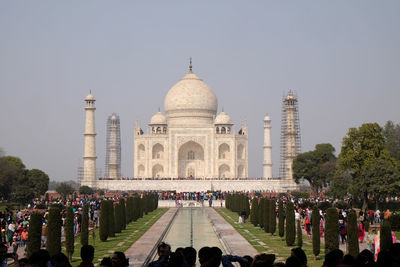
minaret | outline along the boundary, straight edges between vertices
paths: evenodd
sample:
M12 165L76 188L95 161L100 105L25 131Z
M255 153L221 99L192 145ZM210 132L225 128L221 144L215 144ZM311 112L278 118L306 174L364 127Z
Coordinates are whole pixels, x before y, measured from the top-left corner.
M280 176L285 180L289 190L289 187L294 185L293 178L292 165L293 161L300 152L301 148L300 135L300 130L298 110L298 100L292 91L289 91L287 95L283 100L282 120L281 137L281 159Z
M264 119L264 144L263 149L264 153L263 170L263 177L264 179L268 179L272 178L272 156L271 135L271 120L269 116L267 114Z
M83 161L84 159L84 169L83 180L81 181L81 185L86 185L90 187L96 187L96 159L97 159L96 155L95 136L96 136L95 129L95 101L94 96L90 93L85 99L86 104L85 108L86 116L84 138L85 136L85 143Z
M107 124L107 138L106 151L105 178L112 178L116 179L121 177L121 171L120 173L121 165L121 151L120 128L120 119L117 114L113 113L112 115L108 117Z

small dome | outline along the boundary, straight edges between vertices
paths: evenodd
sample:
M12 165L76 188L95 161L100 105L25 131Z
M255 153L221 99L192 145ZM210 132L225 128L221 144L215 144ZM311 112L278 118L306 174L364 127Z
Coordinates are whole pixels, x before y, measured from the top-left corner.
M226 124L231 125L232 123L230 116L224 112L221 112L216 118L214 123L217 124Z
M271 121L271 119L269 115L267 115L264 117L264 121Z
M211 117L216 114L217 108L217 99L215 94L211 88L197 76L194 73L190 72L181 79L181 80L170 89L165 98L164 105L165 111L168 116L176 113L185 112L189 112L194 114L198 114L199 112L203 112L207 113Z
M118 116L118 114L117 116L114 112L111 116L111 120L115 121L119 119Z
M167 123L166 118L164 114L163 115L160 111L156 113L151 119L150 125L168 124Z
M85 99L87 101L95 101L95 98L94 97L90 92Z

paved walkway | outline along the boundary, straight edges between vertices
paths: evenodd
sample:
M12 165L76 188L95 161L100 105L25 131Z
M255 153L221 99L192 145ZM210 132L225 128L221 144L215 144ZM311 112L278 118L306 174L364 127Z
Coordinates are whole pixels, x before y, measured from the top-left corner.
M223 244L226 248L227 253L240 256L249 255L253 257L258 254L259 254L255 248L241 235L220 215L212 208L204 208L207 212L210 220L213 225L215 231L221 240Z
M143 266L143 265L150 253L151 256L155 252L157 244L161 241L165 234L170 223L176 215L178 208L170 208L147 232L134 243L131 247L126 250L125 254L128 259L129 257L129 266Z

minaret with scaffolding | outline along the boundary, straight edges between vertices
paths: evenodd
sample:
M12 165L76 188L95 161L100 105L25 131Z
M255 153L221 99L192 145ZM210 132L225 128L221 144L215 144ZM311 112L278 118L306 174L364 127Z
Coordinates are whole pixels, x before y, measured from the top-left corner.
M113 113L112 115L108 117L107 124L106 151L105 174L105 178L111 178L115 179L121 177L121 149L120 126L120 119L117 114Z
M300 126L299 122L298 101L297 96L290 90L287 95L283 98L282 113L281 136L281 141L280 145L281 151L280 172L281 182L282 189L291 190L297 189L297 186L294 182L293 178L292 165L293 161L296 157L301 151L301 145Z

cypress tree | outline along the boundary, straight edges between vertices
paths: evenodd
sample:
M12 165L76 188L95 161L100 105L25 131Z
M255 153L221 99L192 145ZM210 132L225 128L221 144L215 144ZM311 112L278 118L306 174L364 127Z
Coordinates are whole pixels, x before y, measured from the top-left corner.
M390 250L391 247L393 242L392 238L391 229L391 225L389 221L390 220L384 220L380 225L380 251Z
M270 201L269 199L265 199L264 206L264 211L263 215L264 215L263 219L264 223L264 232L269 233L270 231Z
M295 220L294 207L292 202L290 201L289 200L286 204L286 242L287 246L292 246L295 244L296 230Z
M320 252L320 215L319 210L317 206L314 206L312 210L312 236L313 250L313 254L316 256L318 256Z
M359 252L358 234L357 219L356 213L352 210L348 215L348 226L347 233L348 253L351 255L355 258L358 256Z
M108 223L109 221L108 228L108 236L111 237L115 237L115 221L114 204L112 200L108 200L107 202L108 218Z
M131 209L132 209L131 203L132 203L131 201L132 197L128 197L126 203L126 224L129 224L132 220L132 213Z
M83 208L82 218L81 227L80 239L82 247L84 245L88 245L89 233L89 205L87 204L85 204Z
M300 220L297 220L296 223L297 228L296 232L297 236L297 246L301 248L303 243L302 235L302 231L301 227Z
M126 228L126 211L125 200L124 198L120 198L119 201L121 212L120 217L121 215L121 220L120 218L121 224L121 230L125 230Z
M279 223L278 227L279 229L279 236L282 237L284 236L284 222L285 220L283 206L283 201L281 200L279 200L278 209L278 215Z
M109 225L108 216L107 211L108 213L108 207L107 200L102 200L100 209L99 228L99 236L100 240L104 242L107 240L108 236L108 231Z
M265 198L261 198L259 204L259 214L258 216L259 220L259 224L260 228L264 228L264 211L265 207L264 206L265 202Z
M49 209L49 213L47 231L46 249L47 249L51 257L61 252L61 218L60 209L57 207L53 207Z
M114 213L115 229L115 233L120 233L121 231L121 225L120 218L121 220L120 209L120 205L121 204L117 203L116 204L114 207Z
M275 200L273 199L271 200L270 201L270 232L273 236L275 234L276 230L276 209Z
M258 200L255 196L252 200L251 210L250 215L250 220L253 225L256 226L258 225L258 220L257 216L258 212Z
M65 227L64 226L65 236L65 244L67 256L70 262L72 261L72 255L74 251L74 214L73 209L70 205L66 210Z
M339 249L338 232L338 212L336 208L332 207L331 207L327 209L326 214L325 235L325 255L335 249Z
M249 198L248 196L244 196L244 210L246 213L245 218L246 216L246 220L250 215L250 209Z
M37 212L33 212L30 216L28 233L29 241L27 244L27 256L28 258L35 252L39 251L41 247L41 243L42 223L43 214Z

